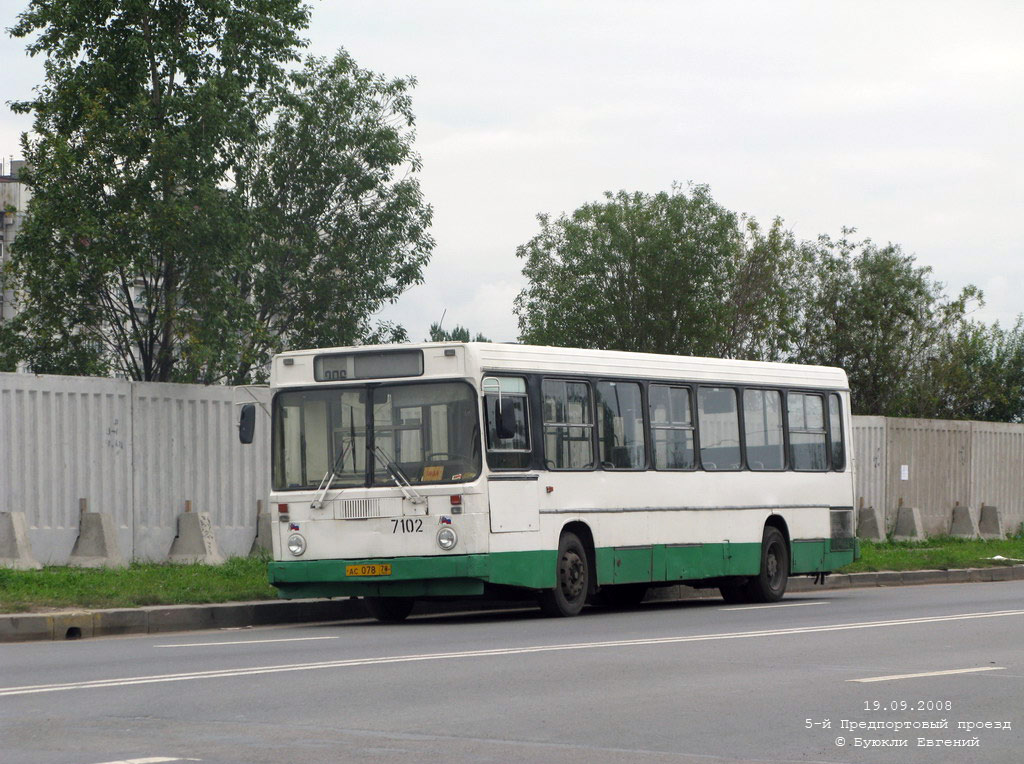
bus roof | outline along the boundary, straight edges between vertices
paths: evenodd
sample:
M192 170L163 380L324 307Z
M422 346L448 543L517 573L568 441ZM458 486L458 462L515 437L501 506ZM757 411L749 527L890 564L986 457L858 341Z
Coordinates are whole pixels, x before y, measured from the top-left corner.
M474 375L476 370L483 372L512 372L621 377L778 385L815 388L848 389L847 375L841 368L783 363L696 357L621 351L537 346L508 343L464 342L428 342L416 343L327 348L290 351L274 357L275 370L281 359L337 353L379 352L393 350L464 348L467 374Z

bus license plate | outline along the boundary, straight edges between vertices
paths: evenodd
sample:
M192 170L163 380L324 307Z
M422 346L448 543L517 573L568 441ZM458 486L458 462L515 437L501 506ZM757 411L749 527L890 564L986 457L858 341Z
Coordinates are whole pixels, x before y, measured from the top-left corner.
M363 564L361 565L352 565L346 566L345 577L364 576L389 576L393 573L391 564Z

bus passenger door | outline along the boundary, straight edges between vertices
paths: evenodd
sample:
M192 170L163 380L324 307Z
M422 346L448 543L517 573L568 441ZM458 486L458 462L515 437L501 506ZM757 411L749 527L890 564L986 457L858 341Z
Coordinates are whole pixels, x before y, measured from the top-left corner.
M491 532L537 531L539 527L539 475L489 475L487 479Z

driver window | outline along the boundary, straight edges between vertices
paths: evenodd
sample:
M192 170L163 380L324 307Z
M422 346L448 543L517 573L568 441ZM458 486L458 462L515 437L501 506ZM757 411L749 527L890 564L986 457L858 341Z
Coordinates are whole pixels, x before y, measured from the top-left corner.
M492 377L499 382L501 393L487 393L484 398L485 406L488 464L492 469L528 469L530 465L531 449L528 421L528 405L525 379L517 377Z

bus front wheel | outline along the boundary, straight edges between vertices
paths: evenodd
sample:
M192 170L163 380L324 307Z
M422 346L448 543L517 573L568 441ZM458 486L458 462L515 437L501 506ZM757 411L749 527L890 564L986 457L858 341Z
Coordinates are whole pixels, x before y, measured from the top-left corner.
M556 582L554 588L541 592L539 599L540 606L545 615L556 617L576 616L582 609L588 596L590 568L585 548L579 538L571 532L566 532L560 538L557 561Z
M406 597L364 597L363 601L369 614L374 618L383 623L397 623L406 619L410 614L414 605L414 599Z

